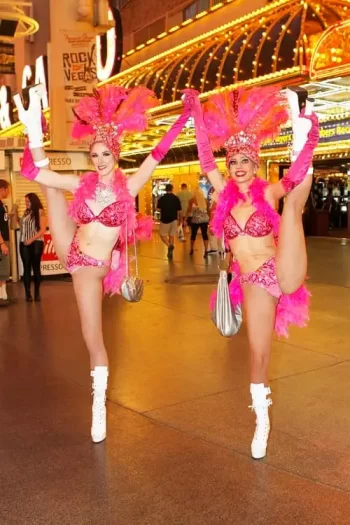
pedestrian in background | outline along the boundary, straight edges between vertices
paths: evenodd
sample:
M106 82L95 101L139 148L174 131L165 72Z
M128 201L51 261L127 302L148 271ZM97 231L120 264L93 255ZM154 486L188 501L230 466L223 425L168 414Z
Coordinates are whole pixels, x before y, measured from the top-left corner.
M182 183L181 185L181 189L177 195L177 196L180 200L182 212L181 210L182 227L185 232L186 222L186 214L188 207L189 203L193 196L191 192L188 189L188 187L186 183Z
M8 198L10 191L10 184L5 180L0 178L0 304L4 306L8 304L7 286L7 282L10 276L10 266L9 243L9 235L8 212L7 206L3 203L3 199Z
M34 298L36 302L40 301L41 267L41 259L44 248L44 236L47 226L47 220L43 210L43 206L37 194L30 193L25 196L26 211L20 221L20 253L24 269L23 280L27 302L32 302L31 287L31 274L33 270L34 282Z
M204 247L204 258L208 258L208 235L209 217L208 202L203 192L199 186L194 193L194 197L190 200L186 215L187 217L190 215L192 216L191 227L191 248L190 255L192 255L194 250L194 246L196 239L199 228L201 230Z
M172 259L173 255L175 238L177 231L178 225L181 224L181 204L179 199L173 192L173 184L166 184L166 194L161 197L158 201L158 209L160 212L160 220L159 233L162 240L168 248L168 252L167 255L168 259Z

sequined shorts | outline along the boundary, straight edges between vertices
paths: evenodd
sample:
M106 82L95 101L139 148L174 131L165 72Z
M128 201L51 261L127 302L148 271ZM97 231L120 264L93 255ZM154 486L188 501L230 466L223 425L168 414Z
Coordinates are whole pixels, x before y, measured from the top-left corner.
M278 299L282 296L282 292L278 283L276 272L276 262L275 257L271 257L261 266L255 271L246 273L239 276L239 280L240 284L254 284L263 288L267 291L274 297L278 298Z
M81 267L110 267L111 263L111 260L99 260L92 257L80 251L79 246L79 242L76 234L74 237L68 253L65 266L67 270L71 273L77 270Z

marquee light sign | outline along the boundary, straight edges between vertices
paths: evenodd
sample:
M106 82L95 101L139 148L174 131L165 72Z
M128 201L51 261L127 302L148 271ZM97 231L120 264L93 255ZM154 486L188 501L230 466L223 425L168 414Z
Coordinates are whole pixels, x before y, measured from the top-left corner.
M119 10L114 5L114 0L109 0L109 20L114 21L114 26L103 35L98 35L96 38L96 53L97 77L99 81L105 81L120 72L122 62L123 46L123 37L121 16Z
M37 84L43 84L45 88L42 97L42 105L43 109L47 109L49 106L48 96L47 94L48 90L47 63L47 57L43 56L37 57L37 59L34 67L27 65L24 68L22 74L22 90L26 89L32 85ZM0 89L0 128L3 130L11 126L14 122L14 118L12 96L11 88L7 86L2 86Z

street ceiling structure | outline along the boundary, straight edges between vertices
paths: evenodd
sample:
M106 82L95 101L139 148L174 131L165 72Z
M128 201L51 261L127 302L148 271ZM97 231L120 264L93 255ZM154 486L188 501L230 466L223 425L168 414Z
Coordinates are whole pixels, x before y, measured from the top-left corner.
M328 28L350 17L350 0L332 0L328 1L312 0L279 0L239 19L234 20L223 26L152 58L117 75L113 80L116 84L131 87L142 84L154 90L162 105L163 110L180 100L182 90L188 87L196 89L204 95L238 85L250 85L280 81L283 82L304 75L308 69L313 48L320 37Z

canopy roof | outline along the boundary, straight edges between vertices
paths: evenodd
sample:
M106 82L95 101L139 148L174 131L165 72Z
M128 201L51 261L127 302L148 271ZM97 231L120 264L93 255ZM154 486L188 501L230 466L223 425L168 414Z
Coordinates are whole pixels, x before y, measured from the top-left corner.
M260 83L259 79L269 82L299 76L309 64L312 49L323 32L333 25L350 17L350 0L313 1L293 0L279 0L261 9L186 43L123 72L112 79L113 83L127 87L143 84L153 90L163 105L180 101L182 90L187 87L195 88L204 94L233 85Z

